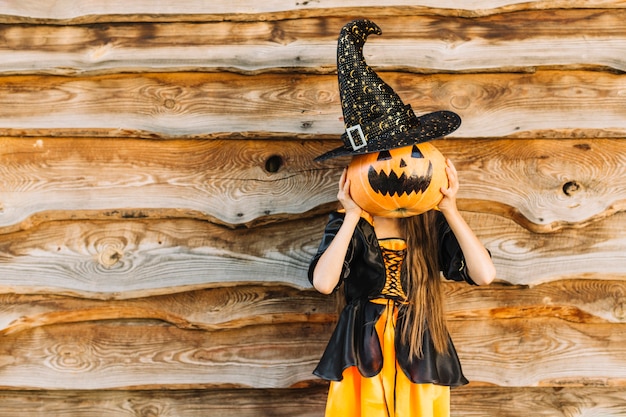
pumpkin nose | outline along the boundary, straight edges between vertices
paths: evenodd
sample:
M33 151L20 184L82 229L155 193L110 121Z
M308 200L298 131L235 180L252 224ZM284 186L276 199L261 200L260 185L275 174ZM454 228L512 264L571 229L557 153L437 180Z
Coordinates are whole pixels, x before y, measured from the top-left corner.
M405 160L401 158L399 166L402 168L406 167L407 165L405 161L403 161Z

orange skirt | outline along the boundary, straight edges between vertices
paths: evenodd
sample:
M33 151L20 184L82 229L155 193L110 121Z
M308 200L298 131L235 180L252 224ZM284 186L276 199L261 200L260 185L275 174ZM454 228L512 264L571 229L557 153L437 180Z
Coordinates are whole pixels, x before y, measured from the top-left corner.
M349 367L343 371L343 379L339 381L331 381L326 408L325 417L417 417L450 417L450 387L431 384L416 384L411 382L397 364L395 352L395 327L398 311L392 300L380 299L371 301L388 305L376 324L376 328L383 354L383 367L379 374L370 378L363 377L355 366Z

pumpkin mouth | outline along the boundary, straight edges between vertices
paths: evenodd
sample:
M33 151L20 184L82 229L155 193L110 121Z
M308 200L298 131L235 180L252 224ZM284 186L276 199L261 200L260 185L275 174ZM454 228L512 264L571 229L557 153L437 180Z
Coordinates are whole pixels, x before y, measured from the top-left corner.
M381 169L378 173L374 167L370 166L368 172L368 180L372 190L384 196L388 195L392 197L396 195L399 197L405 194L409 196L414 193L417 194L420 192L424 193L429 187L433 173L433 166L429 160L429 165L426 174L420 175L413 173L409 177L405 171L399 176L392 169L389 175Z

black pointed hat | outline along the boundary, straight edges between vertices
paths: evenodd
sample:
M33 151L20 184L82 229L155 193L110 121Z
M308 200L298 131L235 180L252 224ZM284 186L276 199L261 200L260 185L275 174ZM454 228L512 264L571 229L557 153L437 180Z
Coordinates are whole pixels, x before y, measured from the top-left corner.
M417 117L410 106L404 104L400 98L367 64L363 55L363 48L369 34L382 34L381 29L372 21L363 19L350 22L343 27L338 38L337 55L337 68L340 96L346 130L341 137L344 145L315 158L316 162L339 156L362 154L387 150L424 142L445 136L453 132L460 126L461 120L456 113L448 111L438 111Z

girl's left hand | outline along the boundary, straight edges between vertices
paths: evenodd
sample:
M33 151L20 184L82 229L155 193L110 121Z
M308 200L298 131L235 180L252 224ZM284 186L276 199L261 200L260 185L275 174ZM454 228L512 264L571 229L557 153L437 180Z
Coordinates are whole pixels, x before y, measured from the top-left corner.
M457 210L456 201L456 197L459 187L458 174L454 165L450 159L446 159L446 168L445 168L448 179L448 187L446 188L442 187L440 191L443 195L443 199L441 201L438 205L439 210L445 213L445 211L450 210Z

